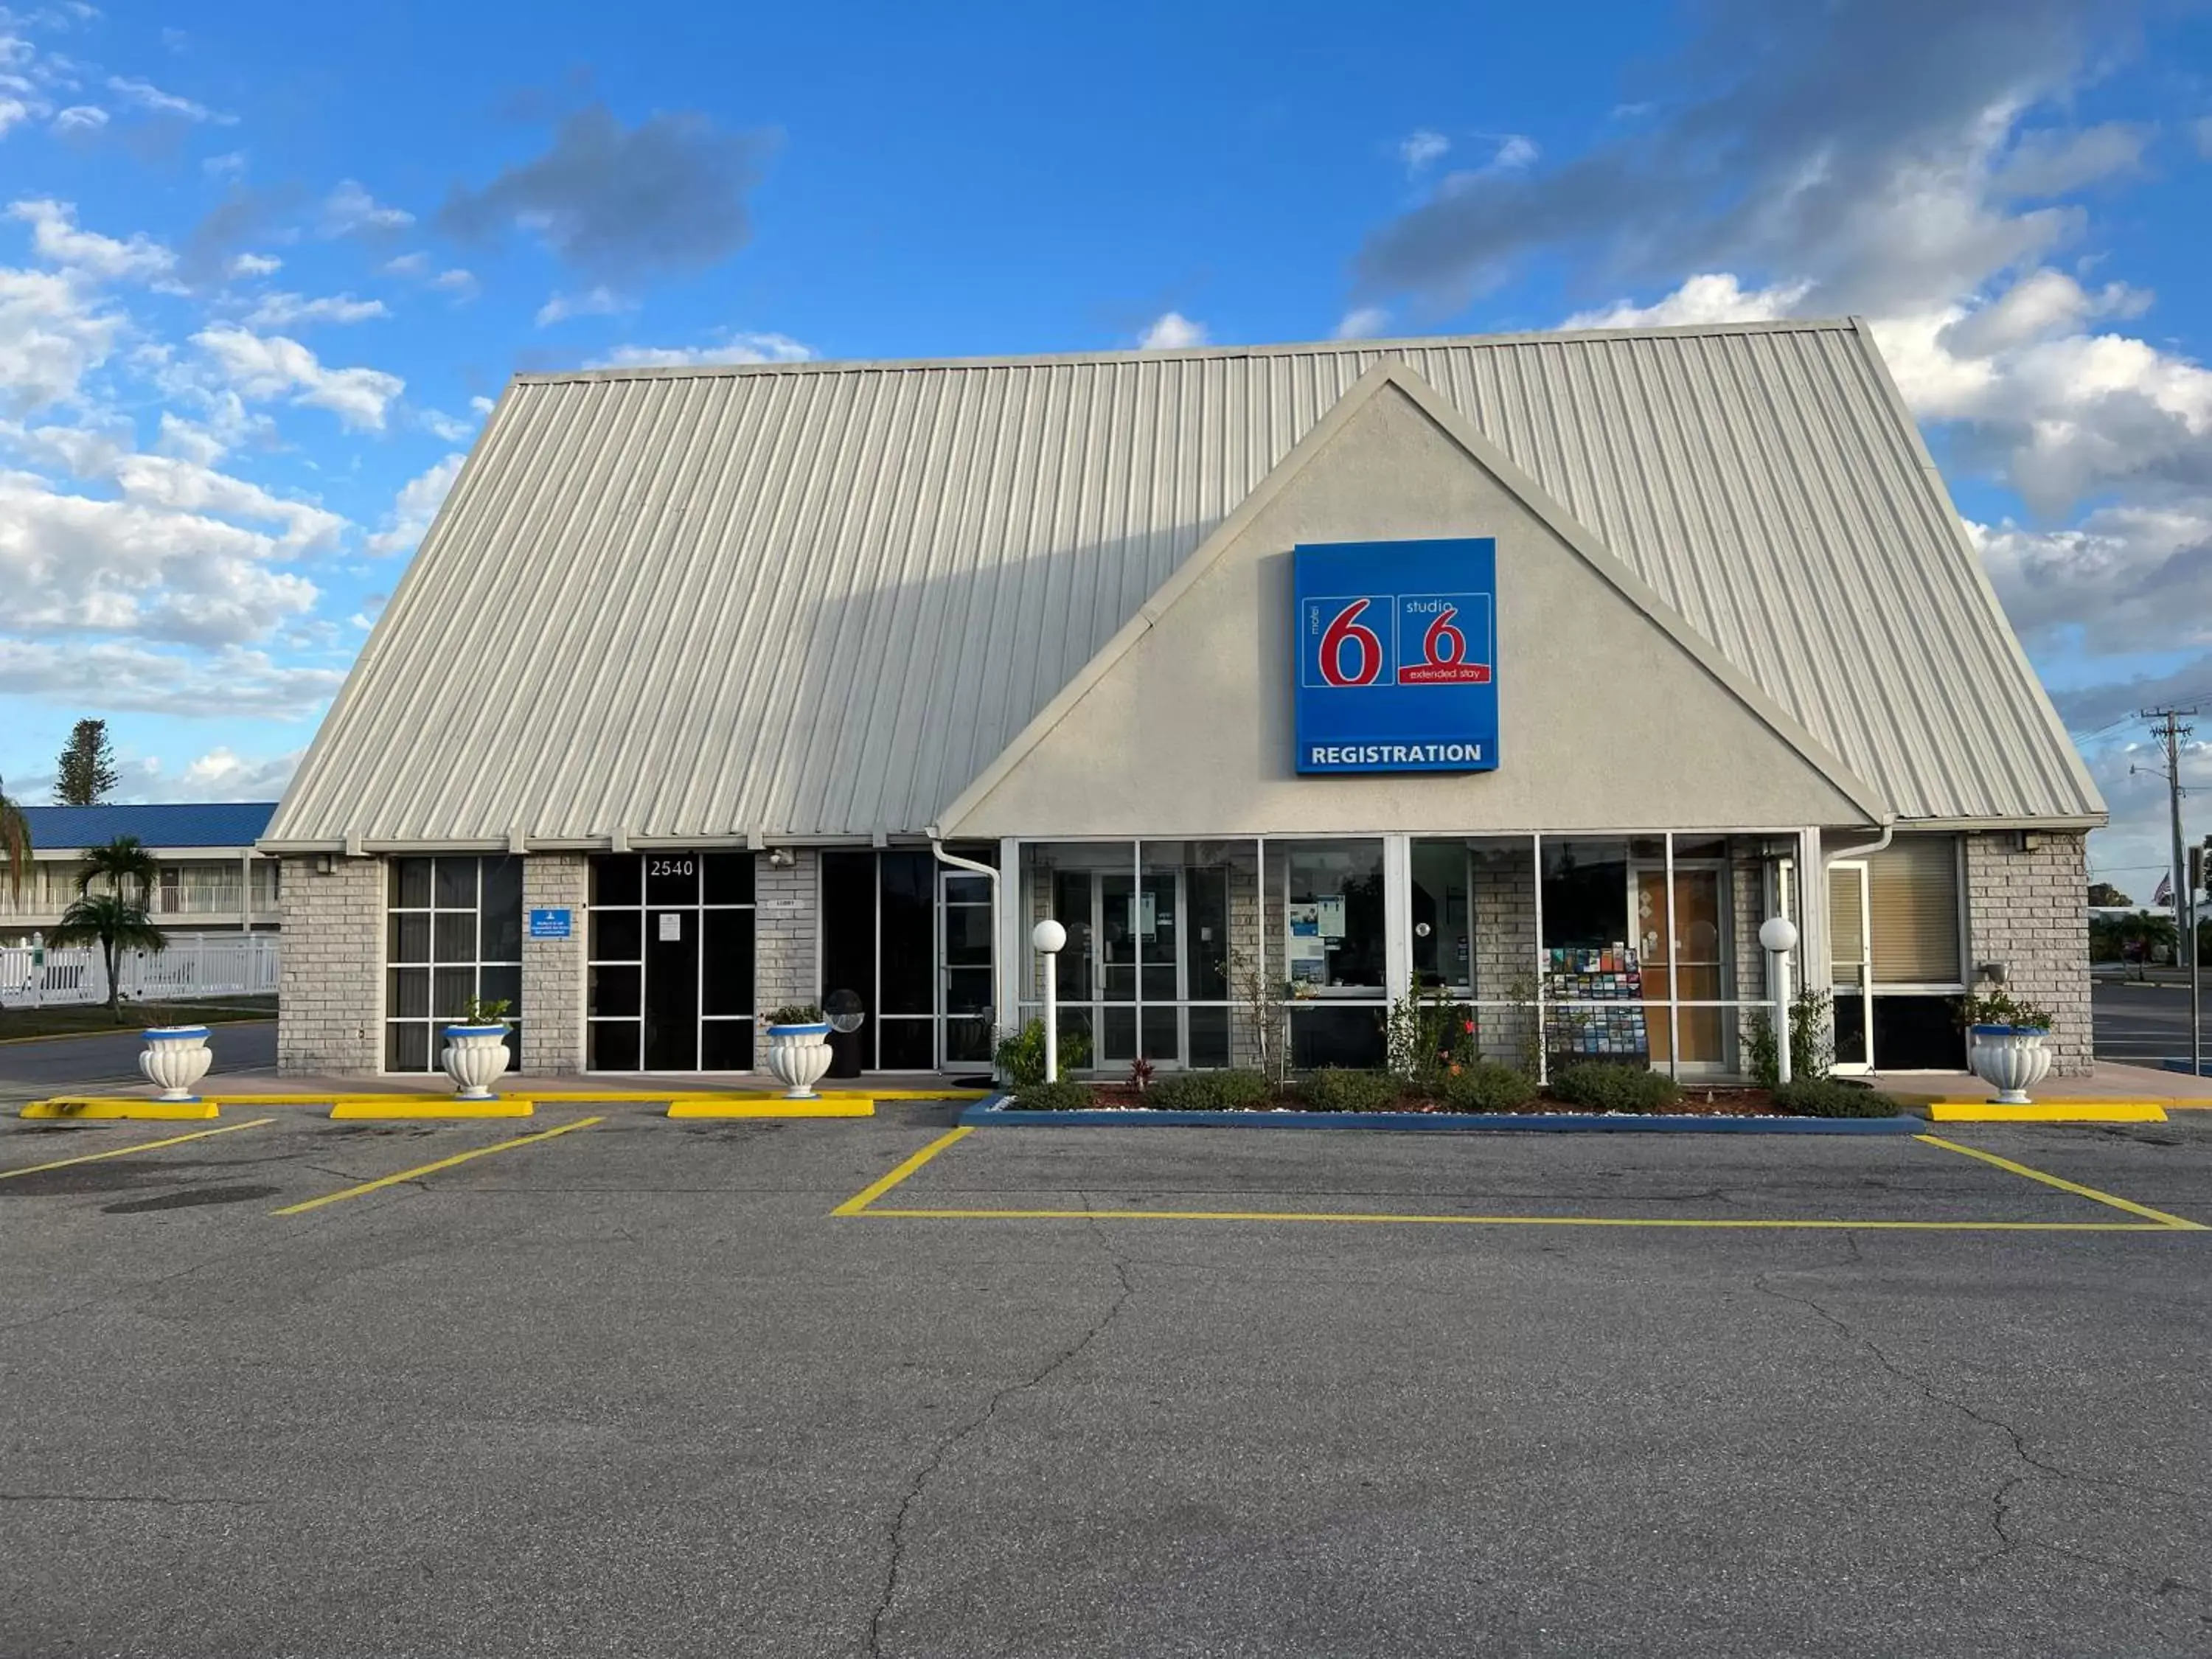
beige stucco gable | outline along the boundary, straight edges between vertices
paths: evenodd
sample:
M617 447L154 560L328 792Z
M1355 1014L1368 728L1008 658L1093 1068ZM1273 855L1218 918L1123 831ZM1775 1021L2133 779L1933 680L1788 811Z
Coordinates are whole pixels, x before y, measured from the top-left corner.
M1869 824L1887 815L1874 792L1825 751L1401 364L1374 369L1255 495L941 817L941 833L967 836L1525 831ZM1291 550L1296 544L1460 537L1496 538L1501 765L1491 773L1311 777L1292 771Z

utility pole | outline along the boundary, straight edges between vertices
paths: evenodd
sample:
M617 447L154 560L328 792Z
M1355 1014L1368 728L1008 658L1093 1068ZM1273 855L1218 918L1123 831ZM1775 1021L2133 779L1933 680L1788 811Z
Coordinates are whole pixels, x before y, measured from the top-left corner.
M2181 799L2184 793L2179 776L2179 755L2180 739L2193 735L2193 727L2179 724L2180 717L2196 715L2197 709L2169 708L2143 709L2142 717L2158 723L2155 729L2164 742L2169 790L2173 886L2179 939L2188 953L2191 999L2191 1076L2203 1075L2201 1012L2201 978L2195 921L2196 906L2182 836Z

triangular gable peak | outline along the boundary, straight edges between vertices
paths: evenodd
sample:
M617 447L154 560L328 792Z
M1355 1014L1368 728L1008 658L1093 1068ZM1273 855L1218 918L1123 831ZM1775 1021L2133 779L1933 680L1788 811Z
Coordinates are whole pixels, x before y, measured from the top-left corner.
M1249 497L940 816L939 832L966 836L1600 830L1876 824L1892 815L1875 790L1817 742L1409 368L1395 360L1370 369ZM1491 537L1497 542L1500 767L1489 773L1301 777L1292 770L1291 549L1300 544Z

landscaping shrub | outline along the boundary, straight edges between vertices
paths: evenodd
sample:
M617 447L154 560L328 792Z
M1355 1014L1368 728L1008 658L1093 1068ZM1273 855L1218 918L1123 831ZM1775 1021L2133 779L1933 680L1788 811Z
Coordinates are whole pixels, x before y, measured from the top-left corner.
M1094 1106L1095 1102L1090 1087L1078 1083L1060 1081L1049 1084L1036 1082L1019 1088L1008 1103L1012 1109L1030 1111L1067 1111L1086 1109Z
M1258 1072L1226 1070L1191 1072L1169 1075L1154 1083L1145 1093L1144 1103L1149 1109L1184 1111L1224 1111L1253 1109L1268 1105L1273 1091L1267 1079Z
M1775 1110L1786 1115L1833 1118L1873 1118L1896 1116L1901 1109L1895 1098L1876 1091L1831 1079L1807 1079L1780 1086L1771 1091Z
M1033 1019L1000 1042L995 1052L995 1061L1007 1082L1017 1089L1042 1082L1045 1070L1044 1030L1042 1019ZM1077 1030L1062 1031L1058 1044L1057 1060L1061 1072L1083 1069L1090 1064L1091 1047L1088 1033Z
M1399 1087L1396 1080L1385 1072L1325 1066L1310 1074L1304 1089L1308 1103L1316 1110L1345 1112L1369 1112L1389 1109L1397 1103Z
M1455 1111L1483 1113L1510 1112L1525 1108L1536 1098L1537 1090L1534 1081L1515 1067L1490 1060L1462 1065L1456 1073L1446 1073L1439 1080L1442 1098Z
M1560 1102L1586 1110L1623 1113L1653 1113L1679 1099L1679 1086L1665 1074L1627 1066L1583 1062L1565 1066L1552 1079L1551 1092Z

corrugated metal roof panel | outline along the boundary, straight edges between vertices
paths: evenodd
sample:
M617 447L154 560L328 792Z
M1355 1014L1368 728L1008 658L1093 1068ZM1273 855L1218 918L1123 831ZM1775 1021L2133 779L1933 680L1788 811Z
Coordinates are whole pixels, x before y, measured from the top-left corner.
M1923 447L1862 330L1831 323L923 363L777 365L521 377L509 388L270 829L276 842L482 840L518 831L544 838L914 832L928 824L1376 361L1403 359L1747 674L1908 818L2090 817L2104 810L1996 607Z
M76 849L105 844L121 836L134 836L147 847L161 848L252 847L264 832L277 805L273 802L24 806L34 850Z

